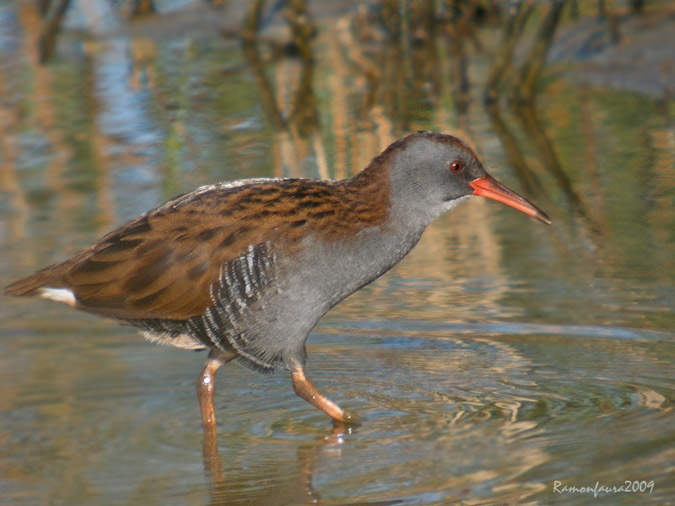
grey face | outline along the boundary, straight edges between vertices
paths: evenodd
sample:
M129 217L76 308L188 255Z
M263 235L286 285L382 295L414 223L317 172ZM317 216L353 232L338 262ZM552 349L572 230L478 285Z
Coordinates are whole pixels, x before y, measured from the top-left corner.
M395 154L390 174L392 189L392 211L415 221L427 224L439 215L452 207L461 199L474 193L471 182L487 175L481 163L471 149L456 138L444 135L421 133L412 135L405 147Z

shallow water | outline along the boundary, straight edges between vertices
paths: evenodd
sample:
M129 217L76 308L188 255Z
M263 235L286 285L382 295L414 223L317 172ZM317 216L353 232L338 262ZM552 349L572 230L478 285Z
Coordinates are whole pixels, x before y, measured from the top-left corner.
M294 395L286 372L263 376L230 364L218 373L216 401L218 435L216 453L204 451L194 384L206 355L146 343L133 329L45 301L2 298L0 320L0 503L23 504L667 504L673 501L673 397L675 240L673 99L593 86L569 78L571 61L545 66L533 107L485 109L480 94L499 33L489 26L475 29L486 53L467 43L468 101L462 101L454 78L457 62L449 40L438 34L435 58L427 46L394 47L369 23L358 38L349 30L356 8L325 21L318 12L311 68L297 58L261 49L262 72L238 43L211 35L207 22L201 36L175 28L186 22L169 16L160 24L139 24L130 32L84 37L74 30L87 22L78 10L68 18L53 60L39 66L35 46L37 13L23 2L0 5L0 284L68 257L112 228L179 193L213 181L266 176L346 177L357 171L390 142L409 130L430 129L468 138L496 177L533 200L552 216L549 228L497 203L473 199L432 224L414 251L391 271L332 310L310 334L308 374L325 395L360 414L364 425L347 432ZM572 492L562 487L617 486L654 484L644 492ZM283 23L273 22L265 34L280 41L288 38ZM570 35L576 21L564 18L560 33ZM544 14L536 11L528 34ZM310 87L299 84L309 71Z

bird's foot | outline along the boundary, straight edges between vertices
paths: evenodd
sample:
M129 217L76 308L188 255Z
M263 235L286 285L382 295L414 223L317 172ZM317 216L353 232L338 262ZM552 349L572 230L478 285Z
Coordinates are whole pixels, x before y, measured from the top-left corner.
M342 408L342 415L339 419L337 418L333 418L334 425L337 424L341 424L351 426L360 426L361 422L360 417L354 412Z

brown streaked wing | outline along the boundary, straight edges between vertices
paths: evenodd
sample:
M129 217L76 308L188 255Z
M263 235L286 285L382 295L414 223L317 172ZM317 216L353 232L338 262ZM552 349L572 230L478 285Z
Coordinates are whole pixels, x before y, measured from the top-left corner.
M260 220L250 207L260 204L246 198L246 191L239 191L234 196L220 195L221 202L213 202L208 195L190 204L177 207L166 205L134 221L102 239L69 264L62 278L62 285L74 291L80 308L99 314L125 319L160 319L183 320L202 314L212 303L210 293L212 284L218 280L223 266L243 254L251 244L271 243L277 248L291 248L301 235L291 218L298 210L285 199L267 207L264 220Z
M300 180L282 180L232 186L216 186L181 196L121 227L65 262L42 270L9 286L8 294L29 296L39 295L41 287L68 288L74 292L79 308L98 314L125 319L156 319L185 320L203 313L211 304L211 287L219 279L222 269L252 246L265 244L269 253L291 253L307 234L316 234L329 241L351 236L363 227L378 225L385 219L388 202L388 188L365 171L353 183ZM372 173L383 170L378 158L373 163Z

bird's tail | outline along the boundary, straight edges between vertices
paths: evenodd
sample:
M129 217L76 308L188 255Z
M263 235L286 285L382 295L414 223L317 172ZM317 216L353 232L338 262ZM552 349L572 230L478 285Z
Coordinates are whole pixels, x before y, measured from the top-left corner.
M8 285L5 289L5 295L25 297L36 296L41 294L40 289L44 287L58 287L58 270L59 265L52 265L29 276L18 280Z

